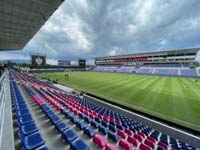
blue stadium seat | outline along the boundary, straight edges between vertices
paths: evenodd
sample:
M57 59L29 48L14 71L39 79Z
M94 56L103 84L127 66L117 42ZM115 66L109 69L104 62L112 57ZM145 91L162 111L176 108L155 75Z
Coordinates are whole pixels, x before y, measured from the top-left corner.
M83 119L84 118L84 114L82 112L81 114L80 112L79 117Z
M108 129L102 126L99 126L99 131L106 135L108 133Z
M16 105L15 107L16 111L27 109L28 109L27 105L25 104L21 105Z
M68 112L64 115L69 119L73 117L73 114L70 112Z
M114 132L118 131L116 130L118 129L114 126L110 124L109 127L110 130Z
M16 114L18 117L22 117L26 115L30 115L30 113L28 109L21 109L23 110L18 110L16 113Z
M85 121L89 123L91 122L91 120L88 116L84 118Z
M68 131L65 131L63 135L64 137L67 142L67 143L71 144L72 142L73 141L77 138L79 137L71 130L66 130Z
M33 121L32 123L23 125L20 127L21 131L23 134L24 135L28 135L38 131L38 129Z
M84 131L84 133L90 137L90 138L93 137L96 133L96 131L91 128L85 128Z
M80 121L77 117L73 116L71 117L70 118L70 119L73 123L80 122Z
M18 122L18 126L22 125L33 122L32 116L30 115L25 115L27 116L19 117Z
M26 105L26 104L23 99L22 101L17 100L14 102L16 106L21 105Z
M78 139L78 140L74 142L70 145L72 150L90 150L89 146L88 145L84 143L84 141L80 139Z
M114 126L116 126L116 123L112 121L110 121L110 124Z
M51 111L49 111L46 113L49 119L50 118L52 117L55 116L54 112L50 110Z
M88 126L83 122L76 122L76 126L80 129L82 130L86 128Z
M55 125L57 130L62 133L66 130L69 129L69 128L68 124L67 124L62 121L63 122L56 123Z
M118 135L110 131L108 133L108 137L114 141L114 142L118 142L118 141L120 138Z
M102 120L101 123L104 127L108 127L108 123Z
M92 126L96 128L100 127L99 126L99 123L95 122L97 121L92 120L91 123Z
M121 130L124 130L124 127L121 125L117 124L117 128Z
M61 112L61 113L65 114L69 112L70 111L66 109L62 109Z
M42 108L43 111L46 112L50 111L50 109L47 105L43 105Z
M96 117L95 120L96 122L100 123L101 121L101 119Z
M28 136L25 136L22 140L23 142L23 146L26 148L24 149L30 150L34 150L39 147L45 144L45 142L42 138L40 134L41 133L35 133Z
M61 122L60 118L56 115L50 118L50 119L54 125L55 124Z

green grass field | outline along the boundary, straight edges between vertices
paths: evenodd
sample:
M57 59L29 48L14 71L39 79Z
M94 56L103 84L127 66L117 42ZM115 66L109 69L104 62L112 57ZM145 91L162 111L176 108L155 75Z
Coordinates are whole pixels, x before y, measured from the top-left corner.
M167 120L193 129L200 132L200 80L195 84L195 79L189 78L163 77L165 76L150 76L129 74L111 73L84 72L69 72L70 79L65 81L64 73L37 74L39 75L37 76L50 78L52 80L58 79L58 82L65 84L77 90L82 90L87 91L94 94L107 99L124 105L153 115Z

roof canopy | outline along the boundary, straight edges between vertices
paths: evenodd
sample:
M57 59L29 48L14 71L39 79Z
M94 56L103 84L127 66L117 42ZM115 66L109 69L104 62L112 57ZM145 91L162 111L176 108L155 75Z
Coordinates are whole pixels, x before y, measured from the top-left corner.
M196 54L200 49L200 48L191 48L189 49L170 50L165 50L148 52L140 53L131 54L121 55L111 56L97 57L93 59L106 59L121 58L134 57L149 56L155 56L159 55L157 56L164 55L171 55L175 54L173 55L182 54L193 54L193 52L196 56Z
M22 49L48 19L60 5L64 0L1 0L0 3L0 50L18 50Z

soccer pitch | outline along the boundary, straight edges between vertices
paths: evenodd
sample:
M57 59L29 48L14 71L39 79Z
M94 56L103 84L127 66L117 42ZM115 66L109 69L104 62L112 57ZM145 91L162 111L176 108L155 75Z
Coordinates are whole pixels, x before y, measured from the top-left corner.
M129 74L113 73L91 72L68 72L66 73L49 73L37 74L38 76L43 77L49 78L52 80L56 80L61 83L80 91L81 90L86 91L106 99L129 107L138 110L181 125L187 127L191 128L197 131L200 131L200 79L196 84L195 79L191 78L180 78L174 77L154 76L141 75ZM69 74L69 80L65 80L65 74Z

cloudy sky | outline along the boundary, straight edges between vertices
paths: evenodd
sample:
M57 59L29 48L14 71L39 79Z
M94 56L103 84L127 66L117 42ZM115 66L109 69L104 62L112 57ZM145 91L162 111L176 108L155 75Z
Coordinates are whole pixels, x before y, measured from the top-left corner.
M79 58L84 58L88 59L99 56L122 54L142 52L184 48L196 47L200 47L200 4L199 0L65 0L65 1L34 37L24 48L22 51L1 52L1 59L29 59L29 54L38 52L47 55L49 63L55 63L57 59L65 59L76 60Z

